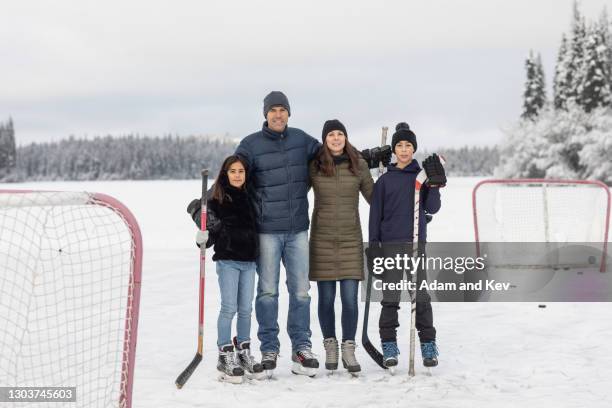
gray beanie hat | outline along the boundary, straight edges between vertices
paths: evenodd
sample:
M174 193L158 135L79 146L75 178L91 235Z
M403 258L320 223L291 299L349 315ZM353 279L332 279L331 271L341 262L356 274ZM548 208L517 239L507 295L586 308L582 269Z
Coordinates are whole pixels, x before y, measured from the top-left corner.
M272 91L264 98L264 102L263 111L264 117L267 117L267 113L275 106L281 106L285 108L288 112L289 116L291 115L290 107L288 99L284 93L280 91Z

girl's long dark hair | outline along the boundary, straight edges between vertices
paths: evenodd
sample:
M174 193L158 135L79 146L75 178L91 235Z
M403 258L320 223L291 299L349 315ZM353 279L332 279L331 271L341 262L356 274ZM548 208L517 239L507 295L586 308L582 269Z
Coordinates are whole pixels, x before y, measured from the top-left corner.
M318 171L325 176L335 176L335 168L333 156L326 143L324 142L322 147L319 150L316 157L316 162ZM349 170L353 175L358 176L359 174L359 159L360 155L356 148L351 145L346 137L343 153L348 157L349 163Z
M245 182L241 188L246 190L246 184L248 180L248 167L246 161L241 157L237 155L231 155L226 158L223 163L219 171L219 173L215 182L212 194L212 199L218 201L221 205L226 195L226 188L230 185L227 173L229 170L231 165L239 161L243 166L245 170Z

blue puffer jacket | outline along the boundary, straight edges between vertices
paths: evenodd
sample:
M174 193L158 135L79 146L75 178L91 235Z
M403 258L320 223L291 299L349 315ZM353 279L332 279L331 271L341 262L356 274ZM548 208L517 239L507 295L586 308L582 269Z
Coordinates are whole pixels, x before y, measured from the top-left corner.
M414 160L402 170L393 165L389 165L385 174L379 178L375 184L371 200L369 224L369 242L389 243L412 242L413 238L414 212L415 178L421 169L417 161ZM427 228L425 213L434 214L439 211L441 204L439 188L433 188L423 185L420 194L419 242L426 242Z
M249 183L253 190L253 199L256 212L257 232L262 233L294 233L307 230L309 226L307 191L309 187L309 181L308 162L314 158L320 147L321 143L300 129L288 127L281 133L274 132L267 127L267 122L264 122L262 130L245 137L236 150L236 154L244 157L249 166Z

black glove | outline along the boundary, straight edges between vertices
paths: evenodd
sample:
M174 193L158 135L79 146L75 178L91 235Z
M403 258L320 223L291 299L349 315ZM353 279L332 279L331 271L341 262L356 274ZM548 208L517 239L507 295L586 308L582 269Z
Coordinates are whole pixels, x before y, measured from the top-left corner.
M385 166L386 166L390 163L392 154L391 145L385 145L381 147L375 147L371 149L366 149L361 151L361 155L367 163L370 169L379 167L380 162Z
M427 158L423 162L423 168L427 175L427 185L431 187L443 187L446 185L447 181L444 168L437 154L433 154Z
M196 224L198 228L200 228L201 204L201 199L197 198L192 200L189 204L187 208L187 211L190 215L192 219Z

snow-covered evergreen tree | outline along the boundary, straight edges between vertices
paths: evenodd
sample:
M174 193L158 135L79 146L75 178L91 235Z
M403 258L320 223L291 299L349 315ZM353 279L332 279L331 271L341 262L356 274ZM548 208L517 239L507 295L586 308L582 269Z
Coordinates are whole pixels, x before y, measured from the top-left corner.
M545 174L543 170L539 168L537 163L539 151L540 153L544 146L544 140L533 130L542 119L541 116L538 121L525 120L521 119L515 125L510 128L505 130L506 138L500 147L500 162L494 173L496 177L505 178L542 178ZM545 115L546 111L541 113Z
M583 135L580 141L583 147L578 153L580 164L584 170L582 176L586 179L600 180L607 184L612 186L612 108L599 108L592 111L588 119L589 131Z
M495 172L498 177L531 178L597 179L612 185L612 55L610 30L611 24L604 9L598 23L590 23L587 31L585 21L579 11L577 3L574 3L571 37L562 36L555 72L553 87L554 93L553 104L540 109L536 117L534 108L527 103L533 101L533 96L527 92L538 88L535 84L537 63L531 54L527 61L528 79L525 93L524 110L520 120L506 131L506 138L499 150L500 160Z
M566 36L563 34L557 57L553 82L553 105L555 109L566 109L569 96L569 85L567 81L571 76L568 73L569 66L571 55L569 51Z
M577 2L574 2L571 35L568 47L569 47L565 81L568 87L567 98L568 102L573 102L581 104L579 87L580 87L584 73L583 63L584 57L584 48L586 32L584 19L579 10Z
M16 147L13 122L10 117L6 124L0 124L0 178L4 178L14 171L16 164Z
M521 120L515 125L506 131L506 139L500 150L500 164L495 171L496 176L514 178L582 178L585 174L585 166L580 157L580 153L583 149L585 141L585 136L591 129L588 115L578 106L570 103L568 110L557 110L546 108L541 111L537 121Z
M610 87L610 77L608 57L608 50L605 44L605 34L598 24L591 24L588 28L585 43L581 82L578 88L580 93L579 98L580 104L587 113L598 107L604 107L612 105L612 91Z
M598 29L601 35L606 52L605 52L609 76L609 80L612 88L612 20L609 19L607 10L605 6L600 15L598 25Z
M546 101L545 85L544 74L539 53L536 58L531 50L525 63L526 73L526 80L523 95L523 111L521 117L525 119L535 119Z

